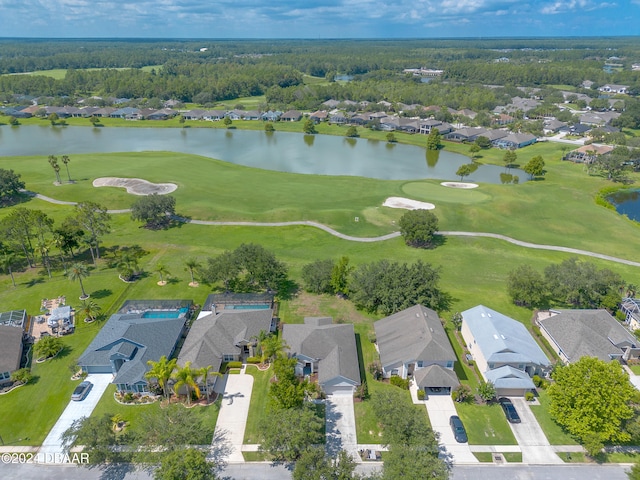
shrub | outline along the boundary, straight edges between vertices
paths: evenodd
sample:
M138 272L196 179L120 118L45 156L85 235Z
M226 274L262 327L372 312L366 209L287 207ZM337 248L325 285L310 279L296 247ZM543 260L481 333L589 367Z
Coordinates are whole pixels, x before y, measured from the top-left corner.
M424 400L426 396L425 391L421 389L417 391L417 396L418 400Z
M133 394L130 392L126 392L123 397L123 402L128 403L129 403L133 402L134 398Z
M401 377L397 376L392 376L390 379L390 383L393 385L403 389L408 390L409 388L409 380L407 379L402 379Z
M366 381L362 381L361 385L358 386L355 391L355 396L361 400L368 398L369 394L367 385Z
M465 384L461 384L453 390L452 395L452 400L459 402L466 402L472 399L471 388Z
M242 366L242 362L240 361L232 361L227 363L227 369L236 368L241 368Z
M11 374L11 380L14 382L18 382L23 384L27 384L31 381L33 377L31 373L29 368L22 368L17 370Z
M261 363L261 358L259 357L249 357L246 359L246 363L251 364L257 364Z
M528 401L533 401L535 397L535 395L531 392L526 392L525 395L525 400Z
M535 386L539 388L540 387L541 387L543 383L543 379L538 375L534 375L532 378L532 380Z

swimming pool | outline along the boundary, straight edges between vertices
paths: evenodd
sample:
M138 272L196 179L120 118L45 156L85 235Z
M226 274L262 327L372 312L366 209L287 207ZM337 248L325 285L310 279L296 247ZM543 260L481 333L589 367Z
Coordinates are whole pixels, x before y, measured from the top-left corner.
M187 306L177 311L174 310L170 311L147 311L142 314L142 318L179 318L184 315L188 310Z
M226 304L225 309L234 310L259 310L272 308L267 304L259 304L253 305L249 304L245 304L243 305L227 305Z

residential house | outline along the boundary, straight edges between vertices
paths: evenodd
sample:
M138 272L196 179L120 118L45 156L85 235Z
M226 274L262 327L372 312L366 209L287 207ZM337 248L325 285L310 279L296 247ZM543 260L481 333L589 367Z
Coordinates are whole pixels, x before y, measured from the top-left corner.
M23 345L25 338L25 329L28 318L25 310L15 310L6 312L0 313L0 386L11 383L11 374L20 368L21 364L23 349Z
M510 132L508 130L500 129L490 129L480 136L487 138L489 141L493 142L499 140L508 136ZM476 141L478 137L476 137Z
M292 122L299 121L302 117L302 112L295 110L289 110L281 115L280 120L283 121L287 121Z
M454 368L456 356L437 313L433 310L421 305L416 305L373 323L376 336L376 344L379 352L383 375L386 379L396 374L404 379L413 378L419 387L429 393L448 393L459 384Z
M360 369L359 364L353 324L333 324L331 317L309 317L304 319L304 324L284 324L282 331L282 338L289 347L288 355L297 360L296 374L300 376L311 376L317 373L317 380L318 384L326 394L336 394L340 393L353 394L355 390L361 383Z
M327 111L322 110L318 110L318 111L311 113L309 117L310 120L317 124L323 121L324 121L328 118L328 114Z
M187 300L153 300L128 302L115 314L111 316L78 360L78 364L84 372L91 374L113 374L112 383L116 384L119 391L142 393L150 392L145 374L150 369L148 361L157 361L163 356L171 358L183 334L192 302Z
M127 119L125 118L133 119L137 119L140 113L140 109L133 107L123 107L125 108L118 109L112 112L109 116L112 118L118 118Z
M205 110L199 109L194 109L192 110L186 111L182 113L183 118L186 120L202 120L205 113Z
M479 136L486 136L488 130L484 128L480 127L468 127L466 128L458 129L451 132L443 136L448 140L460 142L472 142L476 140Z
M329 123L334 124L346 124L348 120L348 118L341 112L336 112L338 113L331 114L329 118Z
M269 333L275 330L276 324L272 309L243 309L223 308L219 311L214 304L214 311L202 311L198 317L191 326L178 357L178 365L183 366L190 361L193 368L212 367L213 371L218 372L223 362L242 361L248 357L256 355L256 348L261 332ZM211 379L214 384L216 379Z
M628 92L629 86L627 85L606 84L598 88L599 91L604 93L623 94L627 94Z
M566 364L575 362L585 356L595 357L605 361L615 360L620 361L638 357L640 353L640 344L635 336L617 320L604 309L552 310L538 314L537 323L543 336Z
M261 115L261 119L264 121L274 122L278 121L283 112L279 111L274 111L270 110L266 112L265 112Z
M419 121L419 133L427 135L431 133L432 129L437 129L441 135L445 135L452 132L454 129L452 125L448 123L433 119L424 119Z
M505 113L500 113L492 116L491 120L491 124L494 125L507 125L512 123L516 120L512 116Z
M321 104L331 109L333 109L339 106L340 104L340 102L334 99L329 99Z
M395 131L400 125L400 118L395 115L389 115L391 116L386 116L380 120L380 129L384 131Z
M257 110L251 110L246 112L245 111L244 120L252 120L254 121L261 120L262 116L262 112L261 112Z
M540 347L523 324L483 305L479 305L475 307L462 312L462 322L461 333L466 346L476 363L485 381L490 381L494 384L498 396L523 396L526 392L536 389L531 379L532 375L545 375L551 366L550 362Z
M579 136L583 136L587 133L592 130L591 126L580 123L577 123L572 125L568 125L559 129L559 132L565 133L569 135Z
M509 133L509 134L492 142L494 146L499 148L506 149L518 149L532 144L537 141L537 137L534 135L526 133Z
M151 120L166 120L173 117L177 115L178 112L169 108L163 108L165 109L158 110L145 116L146 119Z
M246 112L243 110L236 109L226 112L225 116L233 121L235 121L243 119Z
M204 112L202 116L203 120L212 121L219 121L224 119L226 115L226 111L222 110L208 110Z
M349 120L349 123L353 125L363 126L369 122L369 118L367 114L360 114L352 116Z
M617 112L587 112L589 113L582 114L579 118L580 123L583 124L593 126L603 126L608 124L614 119L618 118L621 114Z
M457 114L468 118L473 120L477 116L477 112L473 111L474 110L466 109L467 108L457 111Z
M577 163L584 163L589 164L594 162L599 156L609 154L615 147L608 145L590 144L588 145L584 145L576 149L571 151L563 157L563 160L568 160Z
M9 108L5 108L3 112L5 116L13 117L17 119L22 118L30 118L33 116L30 112L24 111L18 108L8 107Z
M116 111L116 109L112 107L103 107L93 112L93 116L101 118L108 118L110 117L112 113Z
M543 132L546 134L556 133L562 128L567 126L568 124L565 122L560 121L554 118L550 119L543 120Z
M419 119L414 119L410 118L400 117L398 120L398 126L395 128L399 131L410 133L416 133L419 131L420 127L419 123Z

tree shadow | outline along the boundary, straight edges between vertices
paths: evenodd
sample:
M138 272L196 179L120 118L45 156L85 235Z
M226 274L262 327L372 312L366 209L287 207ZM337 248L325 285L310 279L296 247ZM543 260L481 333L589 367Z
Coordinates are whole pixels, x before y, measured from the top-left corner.
M105 298L113 294L112 290L108 289L102 289L91 292L91 298L98 299L100 299Z
M27 288L30 288L40 284L43 284L44 282L44 278L40 277L36 277L38 278L34 278L29 281L24 283L24 286L25 284Z
M292 299L294 295L298 293L300 288L298 284L294 281L290 279L287 279L282 281L279 285L278 292L278 297L283 300L288 300Z

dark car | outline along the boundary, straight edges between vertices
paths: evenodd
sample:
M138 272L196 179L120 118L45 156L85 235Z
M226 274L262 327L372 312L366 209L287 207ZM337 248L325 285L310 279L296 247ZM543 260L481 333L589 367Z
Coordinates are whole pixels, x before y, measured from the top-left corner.
M455 440L459 443L466 443L468 440L467 434L462 422L458 416L450 416L450 425L452 430L454 434Z
M88 381L83 381L76 387L71 397L72 400L77 401L82 401L90 391L92 387L92 383Z
M503 397L499 399L500 405L504 411L508 421L511 423L520 423L521 420L513 404L510 399Z

